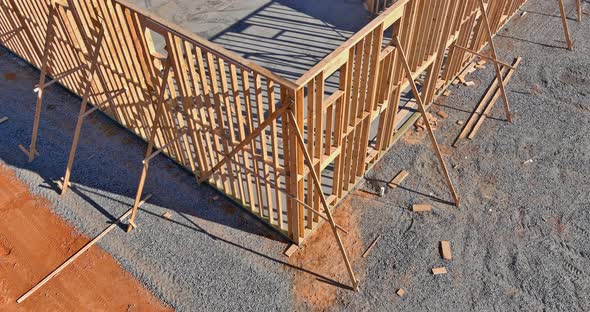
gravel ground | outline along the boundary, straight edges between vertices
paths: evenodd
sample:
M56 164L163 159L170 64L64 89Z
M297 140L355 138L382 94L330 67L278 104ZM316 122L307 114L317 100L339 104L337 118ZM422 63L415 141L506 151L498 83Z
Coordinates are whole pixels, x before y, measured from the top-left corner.
M353 229L345 241L359 240L364 248L378 233L383 236L368 258L355 257L354 265L362 281L361 291L357 293L334 286L335 300L311 300L301 295L300 277L318 277L308 280L311 286L331 277L317 263L330 265L331 258L312 259L313 246L307 246L298 255L303 261L293 264L279 253L287 246L280 237L207 186L197 186L192 176L164 157L154 159L145 192L155 195L138 215L138 229L128 236L121 230L106 237L99 243L159 298L180 311L336 310L357 311L590 311L590 229L589 196L590 169L590 17L585 15L582 24L569 21L576 46L573 52L565 50L558 8L554 1L529 0L524 18L517 15L497 37L498 50L505 61L521 55L524 60L507 88L515 124L504 122L500 102L475 138L450 151L451 173L463 202L459 209L440 202L450 198L428 142L412 144L416 140L402 140L369 174L374 180L389 180L402 168L411 173L401 188L390 190L380 199L359 191L347 198ZM72 180L74 187L64 198L57 195L53 181L63 175L80 100L57 86L47 91L39 142L40 157L29 165L16 145L28 145L35 97L31 91L39 73L7 52L0 57L0 115L11 119L0 126L0 160L17 172L18 177L31 187L33 192L51 199L54 211L87 235L94 235L131 206L146 144L99 113L92 116L84 128ZM452 95L440 101L440 108L451 117L439 120L437 135L442 146L450 146L461 128L455 121L466 120L494 76L491 65L467 77L475 81L477 86L452 88ZM446 262L439 257L438 241L451 240L454 259ZM412 203L433 203L434 212L418 215L407 210ZM433 277L430 268L445 265L450 274ZM394 295L398 287L407 290L404 299ZM568 0L569 16L574 16L574 1ZM173 213L172 221L161 217L166 210ZM347 284L346 275L337 279Z

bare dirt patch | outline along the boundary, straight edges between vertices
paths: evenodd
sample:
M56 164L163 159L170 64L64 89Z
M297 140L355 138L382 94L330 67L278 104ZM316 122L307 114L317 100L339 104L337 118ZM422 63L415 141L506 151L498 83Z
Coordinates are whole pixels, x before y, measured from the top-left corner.
M293 291L299 304L305 306L314 311L325 311L336 303L338 290L351 284L345 264L341 256L340 250L329 224L326 222L301 246L301 250L297 252L290 258L289 262L294 265L314 272L331 280L324 280L312 274L301 271L296 273L294 280ZM362 253L366 247L361 238L360 233L358 214L352 208L350 195L340 205L334 213L335 222L348 231L348 235L340 234L358 278L360 261ZM344 285L334 285L335 281Z
M48 201L31 194L26 187L15 177L14 173L0 165L0 311L167 311L172 310L164 306L125 271L120 266L109 254L97 247L93 247L47 284L21 304L16 304L16 299L90 240L78 233L69 225L50 211Z

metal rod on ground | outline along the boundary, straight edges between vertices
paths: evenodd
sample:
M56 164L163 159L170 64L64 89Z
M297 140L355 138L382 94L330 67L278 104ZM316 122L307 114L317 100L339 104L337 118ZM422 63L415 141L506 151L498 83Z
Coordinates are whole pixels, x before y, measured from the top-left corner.
M314 185L318 192L328 220L338 244L344 261L352 283L352 288L358 292L359 282L356 278L345 248L337 228L328 204L322 189L321 183L315 170L313 167L313 162L305 146L304 140L296 121L296 118L291 110L289 110L288 115L292 121L288 123L294 128L296 133L297 145L303 152L310 173L313 179Z
M438 143L434 134L421 97L415 82L413 79L411 70L405 53L397 36L394 39L395 44L400 54L400 58L408 80L411 87L419 109L431 140L432 145L441 167L454 202L457 207L459 206L459 198L456 192L440 150Z
M65 268L69 265L81 255L94 245L102 238L112 230L120 223L132 213L132 209L130 209L125 213L118 219L110 225L92 240L88 243L81 249L69 258L57 268L49 274L42 280L32 288L23 295L17 299L17 303L21 303L25 300L36 291L58 274ZM147 195L145 199L141 201L140 205L146 204L144 203L151 198L151 195Z

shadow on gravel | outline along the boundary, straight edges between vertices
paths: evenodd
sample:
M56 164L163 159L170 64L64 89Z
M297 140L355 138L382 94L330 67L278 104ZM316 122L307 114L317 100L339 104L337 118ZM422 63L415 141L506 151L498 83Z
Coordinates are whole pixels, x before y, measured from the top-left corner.
M385 186L390 182L372 177L365 177L366 183L375 193L365 190L360 189L360 191L373 195L378 196L380 186ZM410 189L410 188L398 185L397 188L405 191L419 195L430 199L436 202L449 205L454 206L453 202L436 197L432 195L421 192L417 190ZM355 193L351 193L352 196ZM388 203L383 201L381 202Z
M560 43L560 46L553 45L545 43L541 43L529 40L501 34L500 33L495 36L505 38L507 39L519 41L531 44L539 45L540 46L549 48L562 49L568 51L568 50L565 45L565 41L559 40L554 40L559 43Z
M246 247L226 239L210 233L189 218L184 213L179 214L182 218L190 224L190 226L177 221L167 219L150 211L140 208L141 212L142 212L175 224L175 225L183 227L208 236L210 239L235 247L271 261L277 264L314 276L318 281L344 289L353 290L350 286L343 284L325 276L302 267L295 266L289 263L276 258L271 257L258 251Z
M54 85L46 89L39 130L38 150L40 155L30 164L17 145L29 146L36 96L32 91L38 80L38 71L0 47L0 57L9 59L10 65L0 69L3 72L15 73L15 80L0 79L0 115L10 119L1 125L0 140L0 159L8 165L36 173L44 180L38 187L60 193L56 183L64 174L81 100L60 86ZM68 204L73 196L79 196L83 201L110 220L118 218L104 206L107 199L129 206L135 196L141 170L141 161L147 147L145 142L101 113L94 113L85 120L72 172L72 186L62 200ZM144 194L152 194L151 204L253 234L286 243L286 239L260 221L225 198L213 202L209 201L220 193L206 184L198 186L193 175L163 155L158 155L151 164ZM230 214L224 205L236 208ZM122 203L121 199L120 195L128 201Z

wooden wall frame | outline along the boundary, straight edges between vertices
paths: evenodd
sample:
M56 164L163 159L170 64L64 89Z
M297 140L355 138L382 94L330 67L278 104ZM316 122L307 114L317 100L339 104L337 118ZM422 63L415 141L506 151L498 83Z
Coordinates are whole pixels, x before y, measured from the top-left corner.
M62 85L83 98L62 188L64 193L67 188L84 117L98 109L149 142L128 229L136 227L137 210L148 173L150 160L161 152L194 173L198 183L207 182L297 244L301 243L326 221L332 227L345 259L349 263L338 233L344 230L334 222L331 211L363 178L365 174L418 118L422 117L433 102L482 50L489 45L501 86L500 66L491 37L524 5L525 0L399 0L392 4L387 2L378 16L329 55L295 81L288 80L246 59L121 0L60 0L58 6L67 5L70 19L54 24L53 1L2 0L0 7L0 34L16 35L2 44L41 70L32 142L28 150L22 147L32 161L35 157L39 118L46 76L51 75ZM454 202L460 203L447 170L443 170ZM156 50L153 39L156 35L166 42L164 51ZM81 65L73 61L82 57L91 60L85 70L75 70ZM402 95L409 90L413 90L415 102L402 101ZM354 289L359 286L351 266L347 264ZM506 113L510 117L506 92L502 90ZM436 154L444 169L443 156ZM87 103L95 107L87 110Z

